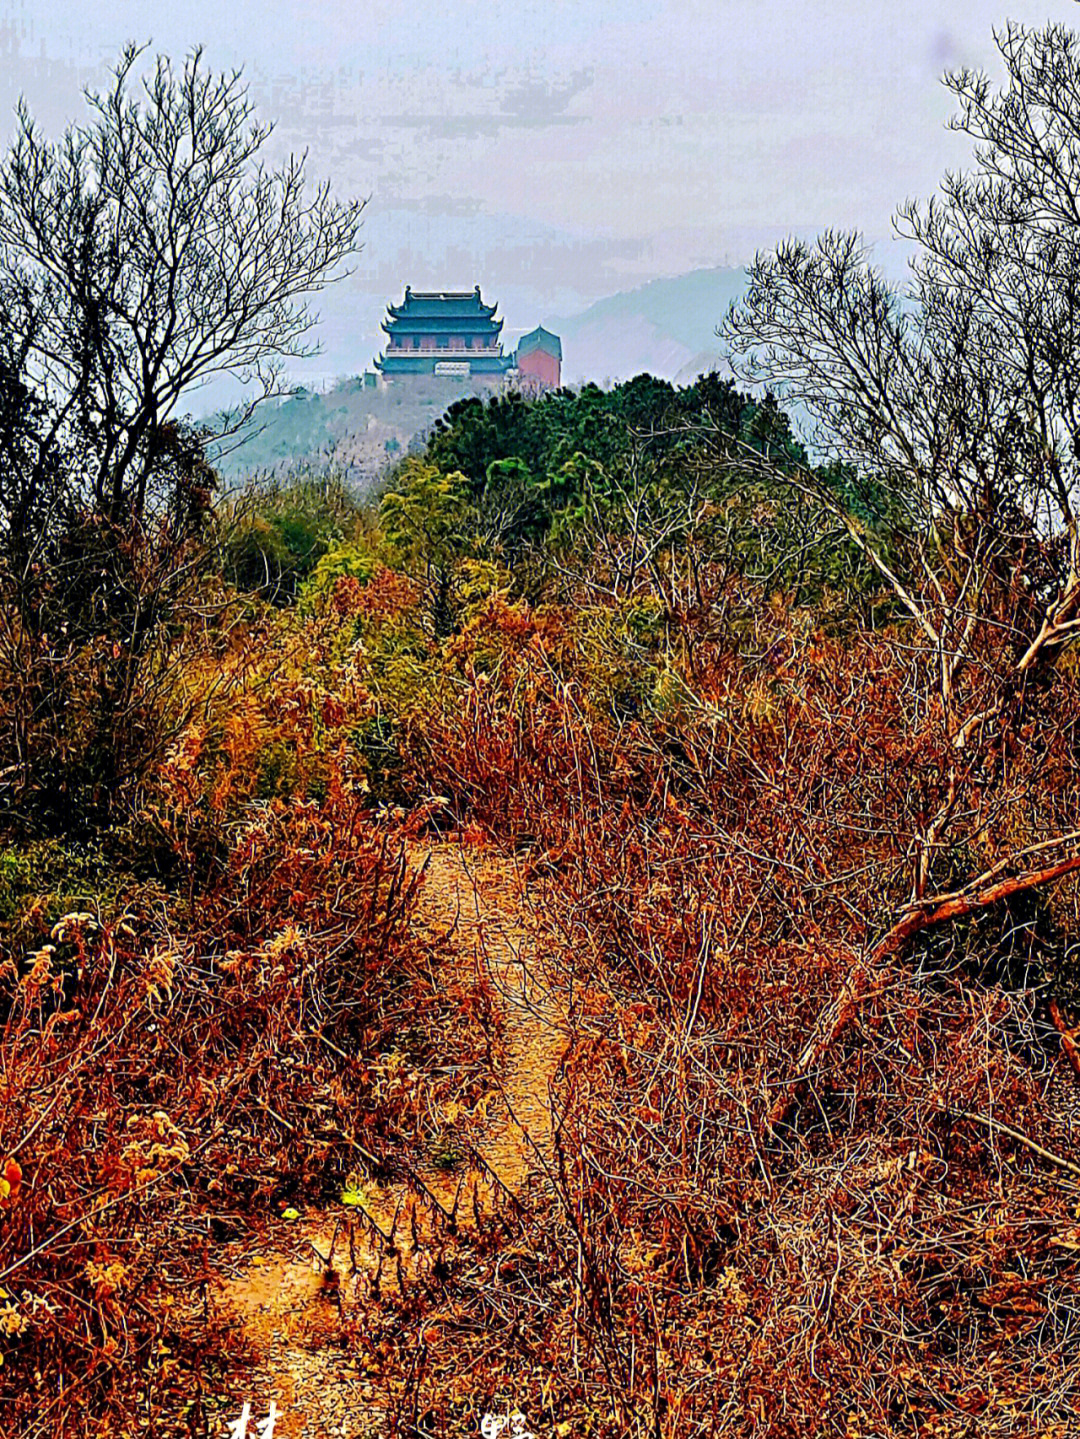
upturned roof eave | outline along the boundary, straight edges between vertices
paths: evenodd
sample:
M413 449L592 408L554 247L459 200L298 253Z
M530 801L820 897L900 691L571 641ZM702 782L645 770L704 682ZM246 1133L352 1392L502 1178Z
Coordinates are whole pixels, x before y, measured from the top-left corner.
M385 333L423 331L462 331L486 333L501 333L504 323L502 318L494 319L489 317L471 316L432 316L428 317L411 315L398 318L388 315L379 326Z
M490 320L497 310L497 304L487 305L470 299L448 302L444 305L435 298L428 301L422 301L418 304L410 300L402 305L387 305L388 317L397 320L405 319L409 320L439 318L472 318L480 320Z

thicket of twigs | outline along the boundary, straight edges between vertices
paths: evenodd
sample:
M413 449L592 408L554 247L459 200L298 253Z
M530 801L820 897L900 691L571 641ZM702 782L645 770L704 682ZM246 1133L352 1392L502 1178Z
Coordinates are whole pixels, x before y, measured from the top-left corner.
M571 996L572 1041L554 1093L555 1170L466 1241L452 1236L427 1288L386 1302L343 1335L382 1384L397 1432L425 1432L441 1413L466 1426L480 1396L514 1393L533 1421L601 1434L1063 1434L1075 1426L1080 1215L1074 977L1075 881L1058 845L1077 803L1077 670L1068 651L1010 697L1009 719L956 764L948 714L933 698L939 661L909 621L841 626L702 562L695 603L661 615L648 593L535 607L481 575L449 636L433 628L430 585L372 562L369 577L331 576L303 611L248 617L224 646L189 659L185 683L202 698L101 867L50 877L48 845L6 850L2 1236L5 1422L12 1433L118 1432L138 1414L163 1423L230 1357L231 1340L180 1317L174 1297L213 1280L219 1242L302 1199L335 1198L349 1169L408 1175L423 1139L417 1099L433 1055L415 1055L415 1082L389 1094L378 1068L406 1026L478 1070L484 1028L433 982L410 937L401 837L437 816L521 854L534 878L553 981ZM922 899L911 901L912 863L945 793L958 815ZM990 626L953 703L980 708L1009 655ZM198 1402L183 1411L189 1433L213 1432Z
M374 820L334 773L319 804L299 797L262 806L217 831L191 821L190 755L179 754L157 797L157 844L166 800L177 817L174 855L217 838L217 856L186 855L184 883L170 892L157 883L130 881L106 899L41 894L11 917L5 929L0 1123L6 1166L0 1200L1 1432L13 1435L120 1434L140 1422L155 1432L214 1432L203 1402L236 1346L191 1305L191 1297L217 1282L215 1258L223 1240L279 1222L284 1208L338 1197L346 1174L360 1165L391 1174L405 1171L424 1135L416 1074L426 1069L420 1034L437 1035L439 1056L477 1066L476 1039L464 1030L457 994L437 992L406 925L416 881L404 866L402 833ZM389 1084L378 1063L408 1029L415 1051Z
M639 623L644 600L533 608L496 590L477 596L450 637L435 636L423 584L378 567L370 579L338 578L307 616L272 616L188 673L207 698L143 795L137 832L160 877L112 877L109 895L73 904L51 888L7 911L2 1106L5 1423L11 1433L119 1432L128 1415L175 1417L194 1380L229 1360L230 1340L177 1318L176 1294L212 1278L217 1244L298 1198L334 1197L354 1167L407 1174L422 1136L416 1112L378 1087L378 1062L407 1022L475 1066L484 1032L415 958L397 812L441 816L522 854L541 898L553 981L570 990L573 1040L552 1099L557 1122L556 1170L466 1242L452 1237L428 1289L388 1303L344 1336L383 1383L398 1432L424 1432L443 1413L464 1426L479 1395L513 1392L533 1422L608 1434L1068 1434L1075 1424L1080 1193L1072 1017L1076 883L1040 845L1076 812L1076 669L1067 655L1020 699L1009 743L983 747L962 778L971 836L922 908L910 908L911 855L954 752L930 691L936 658L905 623L825 634L813 615L702 569L706 606L678 614L681 650Z
M1036 834L1076 808L1076 693L1071 665L1026 704L1034 745L1004 758L1008 802L998 802L973 859L978 872L1011 874L997 897L938 916L905 945L879 946L884 914L905 909L908 853L931 787L949 758L938 714L910 712L926 655L906 629L833 641L762 605L751 642L702 644L696 658L697 692L651 723L603 721L591 710L588 675L566 661L562 628L550 615L528 621L495 605L477 621L471 640L488 658L483 670L458 671L459 706L417 730L414 751L424 779L509 843L527 842L579 993L575 1043L553 1102L559 1123L558 1201L529 1234L542 1275L573 1274L575 1302L517 1311L538 1352L553 1343L618 1433L1068 1434L1077 1422L1080 1164L1074 1143L1080 1076L1067 1023L1076 894L1069 878L1037 898L1009 851L1018 831Z

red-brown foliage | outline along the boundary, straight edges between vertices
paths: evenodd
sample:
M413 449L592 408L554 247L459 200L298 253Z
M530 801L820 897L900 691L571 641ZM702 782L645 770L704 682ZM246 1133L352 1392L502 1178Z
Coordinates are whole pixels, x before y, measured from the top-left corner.
M407 876L401 840L375 828L354 799L334 787L322 804L285 801L264 807L230 830L226 862L190 911L143 891L112 917L74 912L42 934L28 958L10 951L4 963L0 1143L6 1186L0 1199L0 1276L4 1361L0 1374L0 1433L44 1435L118 1433L124 1414L180 1411L172 1379L199 1393L197 1353L221 1353L222 1335L200 1334L195 1312L180 1302L193 1286L213 1281L207 1250L223 1235L274 1220L295 1195L313 1199L338 1188L359 1147L390 1163L416 1136L416 1115L374 1103L368 1062L405 1022L441 1031L444 1050L456 1042L404 930L414 884ZM174 1357L165 1364L156 1358L163 1337ZM34 929L32 913L18 932L23 941Z
M989 740L964 763L950 850L932 870L948 902L873 949L909 909L913 857L943 799L953 749L911 632L828 640L779 613L759 612L752 643L699 646L693 687L667 713L628 718L598 713L588 676L550 618L507 626L493 610L481 628L504 635L497 663L471 669L463 636L456 705L441 724L427 715L412 754L421 779L505 841L536 847L535 869L578 992L577 1037L558 1097L561 1210L536 1224L554 1256L572 1255L583 1298L575 1311L588 1343L555 1324L547 1340L603 1396L614 1433L767 1435L1070 1434L1079 1420L1080 1166L1071 1155L1077 1083L1045 1003L1048 983L1068 993L1067 939L1075 921L1075 882L1032 890L1024 848L1068 829L1077 804L1075 675L1067 664L1016 700L1016 727ZM971 887L976 875L1015 877Z
M1076 675L1067 658L1008 698L1008 715L960 749L935 694L934 662L908 630L825 636L803 616L732 593L723 633L690 616L676 649L641 657L619 612L536 612L491 595L441 647L418 624L416 590L384 571L367 586L343 580L294 653L268 649L273 694L245 691L219 726L193 731L172 757L146 815L189 881L168 902L145 891L115 918L68 918L45 953L9 966L0 1129L9 1170L0 1223L13 1333L0 1382L62 1434L85 1387L104 1431L135 1399L166 1406L169 1369L144 1363L161 1334L184 1337L166 1302L170 1284L211 1278L206 1236L324 1186L361 1151L405 1168L420 1132L415 1114L394 1115L374 1091L370 1059L403 1020L454 1042L449 1003L412 959L401 852L361 801L365 726L375 716L418 827L436 812L527 855L547 932L549 981L568 996L572 1041L557 1085L554 1167L543 1184L438 1260L428 1286L346 1335L393 1397L389 1421L412 1433L423 1415L462 1414L465 1386L509 1385L534 1427L571 1423L591 1434L788 1436L1069 1435L1078 1418L1080 1167L1071 1150L1077 1106L1069 951L1077 892L1056 845L1078 807ZM976 654L955 705L972 711L994 655ZM292 760L278 797L257 799L268 752ZM47 1398L34 1371L64 1378Z

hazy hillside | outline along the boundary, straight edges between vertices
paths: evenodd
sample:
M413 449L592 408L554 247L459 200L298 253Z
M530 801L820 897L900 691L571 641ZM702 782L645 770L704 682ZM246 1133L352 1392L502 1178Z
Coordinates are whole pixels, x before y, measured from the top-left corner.
M549 326L563 337L566 381L570 382L616 380L647 372L672 380L688 381L718 362L722 351L715 331L732 300L741 297L745 284L745 271L733 267L697 270L681 276L654 281L634 290L616 294L596 302L581 313L550 322Z
M322 394L302 389L277 405L264 407L242 443L216 459L217 467L230 480L255 472L281 471L314 458L331 456L358 489L369 488L390 461L406 450L416 437L425 433L461 392L454 382L432 380L408 386L367 389L360 377L353 377Z
M545 323L563 338L565 381L573 386L592 380L604 385L645 372L684 384L721 363L720 343L715 332L731 301L741 295L746 278L741 269L719 268L701 270L603 298L578 314ZM249 472L281 469L331 451L360 486L372 483L384 466L432 424L459 393L453 382L372 391L354 377L323 394L303 390L274 408L265 409L243 445L221 458L218 466L233 479Z

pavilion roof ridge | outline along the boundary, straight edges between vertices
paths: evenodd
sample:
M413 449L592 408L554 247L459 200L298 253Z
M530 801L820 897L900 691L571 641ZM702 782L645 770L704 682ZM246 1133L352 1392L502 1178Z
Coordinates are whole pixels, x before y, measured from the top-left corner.
M387 306L387 317L393 321L415 322L419 320L456 317L466 320L490 321L498 308L496 304L484 304L479 284L471 291L448 290L430 291L415 291L407 285L404 291L403 301L397 304L391 303Z
M445 290L433 291L422 291L414 290L410 287L406 287L406 295L414 299L471 299L480 294L480 289L478 285L474 290L468 291Z

